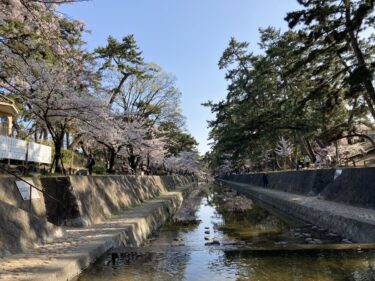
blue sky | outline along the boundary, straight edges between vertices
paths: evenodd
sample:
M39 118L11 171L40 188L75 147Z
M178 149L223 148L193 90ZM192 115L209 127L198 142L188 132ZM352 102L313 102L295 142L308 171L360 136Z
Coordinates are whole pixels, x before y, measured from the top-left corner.
M93 0L63 6L60 11L75 19L83 19L91 33L85 36L89 50L105 45L109 34L119 39L128 34L134 34L146 62L155 62L168 72L172 73L177 79L177 85L182 93L182 110L187 119L187 130L199 141L199 150L202 154L209 150L207 137L208 133L206 120L214 119L208 108L204 108L201 103L208 100L219 101L225 97L227 84L224 78L225 71L219 70L217 66L218 61L232 36L238 40L250 42L250 48L256 53L258 49L259 27L275 26L284 30L288 27L283 19L288 11L298 9L297 0Z

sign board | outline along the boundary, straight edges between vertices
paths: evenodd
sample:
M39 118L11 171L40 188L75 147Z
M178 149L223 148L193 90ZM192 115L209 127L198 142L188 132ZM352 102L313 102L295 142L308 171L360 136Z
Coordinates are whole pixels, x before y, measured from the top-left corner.
M335 169L334 180L339 177L342 173L342 170L341 169L337 169L336 171Z
M30 200L30 185L22 181L16 181L16 184L19 191L24 201L25 200ZM40 197L38 192L33 186L31 189L31 199L39 199ZM33 181L32 179L28 179L27 182L34 185Z
M21 161L26 159L27 142L22 140L17 139L4 136L0 136L0 158L7 159L21 160Z
M37 143L29 142L28 145L28 162L35 162L40 163L51 164L51 158L52 150L50 146L38 144Z

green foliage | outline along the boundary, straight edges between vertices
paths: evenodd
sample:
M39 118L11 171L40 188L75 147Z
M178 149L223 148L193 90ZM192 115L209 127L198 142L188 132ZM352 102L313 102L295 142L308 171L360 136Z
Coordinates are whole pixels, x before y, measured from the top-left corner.
M109 36L107 42L107 46L103 47L96 48L94 51L98 58L103 60L102 69L109 68L115 69L117 71L129 73L138 73L139 69L136 67L143 64L142 52L138 51L138 47L135 40L134 35L128 35L123 38L121 42L119 42L111 36Z
M226 78L228 82L228 92L225 99L217 103L210 101L202 105L209 107L216 116L214 120L209 122L213 151L207 156L211 169L216 170L224 166L233 170L246 166L255 168L264 165L269 159L268 153L274 154L275 144L280 136L284 136L295 144L293 155L294 159L302 154L309 154L314 159L310 144L315 141L323 145L327 145L346 134L355 131L358 124L370 124L368 114L373 112L370 90L365 86L368 76L356 66L356 55L349 47L347 38L338 34L336 39L325 34L326 22L332 19L328 16L338 12L330 1L302 1L307 8L314 6L313 10L290 13L287 18L291 26L301 22L308 25L310 29L290 30L284 33L272 28L260 29L260 47L263 53L258 56L249 51L249 42L239 42L232 38L219 61L219 69L226 69ZM361 46L367 52L365 56L371 61L374 56L374 49L364 42ZM328 23L335 29L337 22ZM350 38L349 31L345 34ZM360 7L353 7L352 11Z
M167 152L167 156L175 156L184 151L187 152L192 152L197 151L196 147L198 144L194 137L178 128L176 124L172 122L165 122L158 127L161 132L159 136L165 139L165 148Z
M121 42L119 42L111 36L109 36L106 47L97 47L94 52L95 57L101 62L100 72L107 71L113 71L119 78L114 88L111 89L111 98L109 102L109 106L113 104L117 96L122 89L126 80L132 76L142 77L145 71L140 68L143 64L142 52L138 51L138 47L135 40L134 35L128 35L123 38Z
M374 105L375 99L375 91L373 83L373 74L375 69L374 58L373 37L365 35L374 33L374 0L360 0L356 1L350 0L319 0L311 1L297 0L304 7L301 10L288 13L286 19L292 29L298 25L302 28L299 30L301 45L295 52L300 56L307 51L308 55L299 58L299 61L294 65L294 69L298 71L300 65L310 63L319 63L318 67L314 71L319 74L332 64L340 65L342 66L332 70L330 76L347 87L347 91L346 95L353 98L360 97L364 100L373 117L375 117Z

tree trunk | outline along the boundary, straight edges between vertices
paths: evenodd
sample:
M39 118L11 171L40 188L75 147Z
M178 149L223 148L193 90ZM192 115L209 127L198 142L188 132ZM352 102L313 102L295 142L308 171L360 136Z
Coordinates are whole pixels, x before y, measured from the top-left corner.
M372 77L371 73L368 68L365 61L364 56L358 42L358 40L353 29L353 27L351 19L350 0L345 0L345 8L346 28L347 28L350 40L350 44L352 48L358 64L358 68L361 69L361 73L363 73L363 84L367 92L373 103L375 103L375 89L372 83Z
M61 173L61 172L65 174L65 170L63 164L62 156L61 152L62 146L62 137L59 142L59 140L54 141L54 151L55 149L54 158L52 164L51 163L50 173Z
M371 98L368 93L366 94L364 94L363 97L367 104L370 112L373 118L375 119L375 109ZM347 70L350 76L351 75L354 73L350 70L350 68L343 57L339 54L337 54L338 58L339 58L341 63Z
M339 159L340 161L339 157L339 153L338 140L335 140L335 148L336 162L336 166L339 166Z
M43 136L43 140L46 141L48 140L48 132L47 128L42 128Z
M310 142L306 139L305 140L306 144L310 158L313 164L314 162L315 164L316 159L315 155L311 147L311 146Z
M130 166L134 171L136 174L136 172L138 169L138 168L140 157L136 155L131 155L128 157L128 161Z
M110 174L114 174L115 170L114 172L115 159L117 154L113 148L108 148L108 155L109 153L108 162L107 173Z
M112 94L111 98L109 102L109 107L111 107L120 91L123 85L127 79L131 74L132 73L123 73L123 76L120 81L118 86L114 89L112 90Z
M39 134L38 136L39 131L39 127L37 126L36 125L34 132L34 138L35 142L37 142L38 144L39 140Z
M65 135L66 139L65 137L66 141L66 149L69 149L70 145L70 133L68 132L67 131Z
M73 139L70 143L68 147L68 149L72 149L81 144L81 143L83 144L82 142L82 138L83 134L77 134L79 135L75 135Z
M375 111L373 103L369 95L366 94L364 95L363 96L368 106L370 112L374 120L375 118Z
M135 155L134 152L132 145L129 145L128 148L128 161L131 168L132 168L135 174L137 170L138 170L138 168L141 158L139 155Z

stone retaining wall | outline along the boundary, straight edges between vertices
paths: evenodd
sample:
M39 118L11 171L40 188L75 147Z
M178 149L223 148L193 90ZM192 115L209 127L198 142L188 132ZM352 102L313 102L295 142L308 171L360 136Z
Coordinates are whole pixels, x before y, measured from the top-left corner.
M167 191L173 191L177 187L192 184L192 178L185 176L146 176L142 177L130 176L85 176L51 177L34 178L34 184L58 200L58 202L39 192L41 198L32 200L31 214L29 210L29 200L23 200L15 184L16 180L13 176L0 176L0 256L21 252L54 236L60 231L59 225L76 226L85 226L99 223L116 216L122 212L131 208L147 200L155 198Z
M326 169L279 172L274 172L266 173L268 181L268 188L284 191L297 194L313 196L319 195L323 199L370 208L375 208L375 168L347 168L341 170L341 175L335 177L336 169ZM263 186L263 173L254 173L256 174L233 175L222 177L225 180L248 184L256 186Z
M60 238L49 244L43 245L19 255L14 255L0 260L0 280L29 281L38 281L42 280L57 281L64 281L71 280L98 258L106 253L110 249L122 246L139 246L168 219L179 207L183 200L183 194L189 193L197 185L188 185L174 191L165 193L155 199L149 200L144 203L121 214L105 222L80 228L66 228L64 237Z
M0 257L16 253L22 252L39 244L50 241L57 237L59 237L63 234L63 230L50 223L44 218L39 217L23 210L15 207L0 200Z
M48 220L59 225L64 224L70 226L83 226L98 223L103 221L146 200L152 199L167 191L172 191L178 186L186 185L192 182L192 178L184 176L80 176L70 176L63 178L42 178L41 180L43 187L47 192L52 193L55 191L54 196L64 203L63 207L54 201L46 198Z
M343 170L342 174L333 181L327 185L324 189L320 194L324 199L343 203L353 205L369 208L375 208L375 168L359 168L355 169L347 169Z
M0 175L0 200L6 203L29 212L30 211L34 214L40 217L46 217L46 208L44 202L44 197L42 193L38 192L40 199L33 199L32 202L31 209L30 209L30 205L28 200L23 200L19 191L16 185L16 181L18 181L14 176L10 176ZM40 179L36 177L32 178L22 178L28 180L33 179L35 185L39 187L41 186Z
M289 199L285 196L273 194L266 189L249 186L246 186L232 182L222 181L225 185L245 195L262 207L270 211L275 211L313 224L328 229L333 232L339 233L344 236L355 242L372 243L375 241L375 225L373 221L369 219L359 219L339 211L333 212L324 206L323 208L307 203L296 195L294 199ZM353 207L347 206L347 208L355 208ZM311 197L305 197L307 198L316 199ZM330 204L338 204L332 202Z

